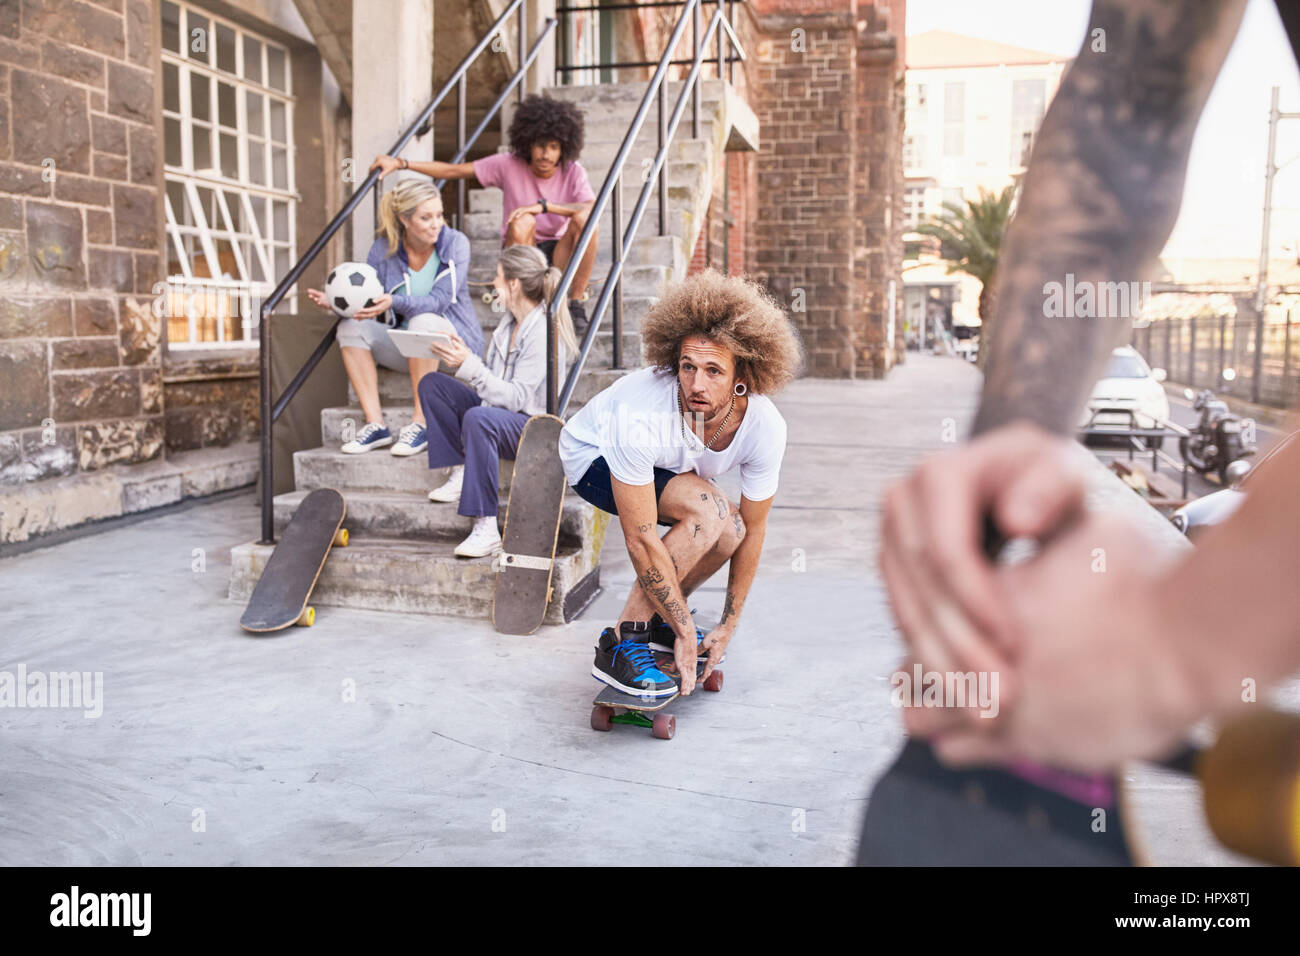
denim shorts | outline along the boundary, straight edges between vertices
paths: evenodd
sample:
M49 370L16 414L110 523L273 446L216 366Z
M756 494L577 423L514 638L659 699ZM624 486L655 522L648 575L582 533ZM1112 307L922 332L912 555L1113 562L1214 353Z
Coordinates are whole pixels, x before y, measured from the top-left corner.
M618 514L613 494L610 471L602 455L594 460L577 484L573 486L578 495L591 504L600 509L614 515ZM678 476L669 470L656 467L654 471L654 483L656 503L658 502L668 482ZM658 524L670 527L677 523L673 520L659 519Z

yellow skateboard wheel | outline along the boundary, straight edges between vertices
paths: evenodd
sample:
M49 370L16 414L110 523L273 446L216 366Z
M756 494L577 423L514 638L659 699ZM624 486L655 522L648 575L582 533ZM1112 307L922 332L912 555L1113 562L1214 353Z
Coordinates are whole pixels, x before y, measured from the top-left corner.
M314 607L308 606L303 611L296 622L297 625L307 627L313 626L315 621L315 612Z
M339 547L346 547L349 542L349 533L347 529L339 529L335 534L333 541L333 545Z

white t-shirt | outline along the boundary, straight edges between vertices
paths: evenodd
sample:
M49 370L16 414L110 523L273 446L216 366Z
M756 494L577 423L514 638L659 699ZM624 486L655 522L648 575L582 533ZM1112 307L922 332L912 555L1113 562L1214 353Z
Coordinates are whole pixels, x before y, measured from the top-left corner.
M683 419L677 408L677 378L672 372L647 366L622 378L598 394L567 423L560 436L559 451L569 485L576 485L596 458L603 456L613 477L631 486L651 484L656 466L678 474L693 471L708 480L739 466L742 496L752 501L764 501L776 493L786 443L787 425L771 399L751 392L743 420L728 446L720 451L707 450L704 443L687 427L683 438Z

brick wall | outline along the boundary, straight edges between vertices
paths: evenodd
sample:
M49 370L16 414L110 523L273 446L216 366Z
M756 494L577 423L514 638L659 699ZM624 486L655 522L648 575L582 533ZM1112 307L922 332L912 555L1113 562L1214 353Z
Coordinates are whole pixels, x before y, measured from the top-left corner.
M752 154L741 152L728 152L718 166L705 223L688 268L688 275L693 275L708 268L732 274L741 274L747 271L746 244L748 240L747 218L752 204Z
M151 286L159 278L161 161L157 134L153 63L157 56L153 5L146 0L93 4L72 0L29 0L0 4L0 378L0 483L12 484L156 458L164 445L160 323L149 307Z
M901 356L901 212L902 66L893 30L902 31L902 4L893 2L893 24L885 8L846 0L757 0L758 28L750 100L760 122L762 149L753 159L756 188L750 192L755 209L749 220L747 265L789 309L801 332L807 354L806 374L831 377L882 376ZM895 338L886 343L889 280L895 283Z

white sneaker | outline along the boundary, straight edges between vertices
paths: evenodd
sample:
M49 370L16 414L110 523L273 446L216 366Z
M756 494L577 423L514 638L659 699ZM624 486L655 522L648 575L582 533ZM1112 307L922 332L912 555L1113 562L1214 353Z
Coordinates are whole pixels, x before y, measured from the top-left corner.
M461 494L464 474L464 465L452 467L448 480L445 483L428 494L429 500L436 502L453 503L458 501Z
M403 457L415 455L427 448L427 430L425 426L419 423L412 422L400 430L397 443L390 448L390 453L396 456Z
M474 527L469 536L454 549L455 556L474 558L479 558L498 553L501 548L501 539L497 526L496 515L476 519Z
M387 446L393 444L393 439L388 429L381 423L367 423L355 438L341 446L340 451L346 454L362 454L376 448Z

